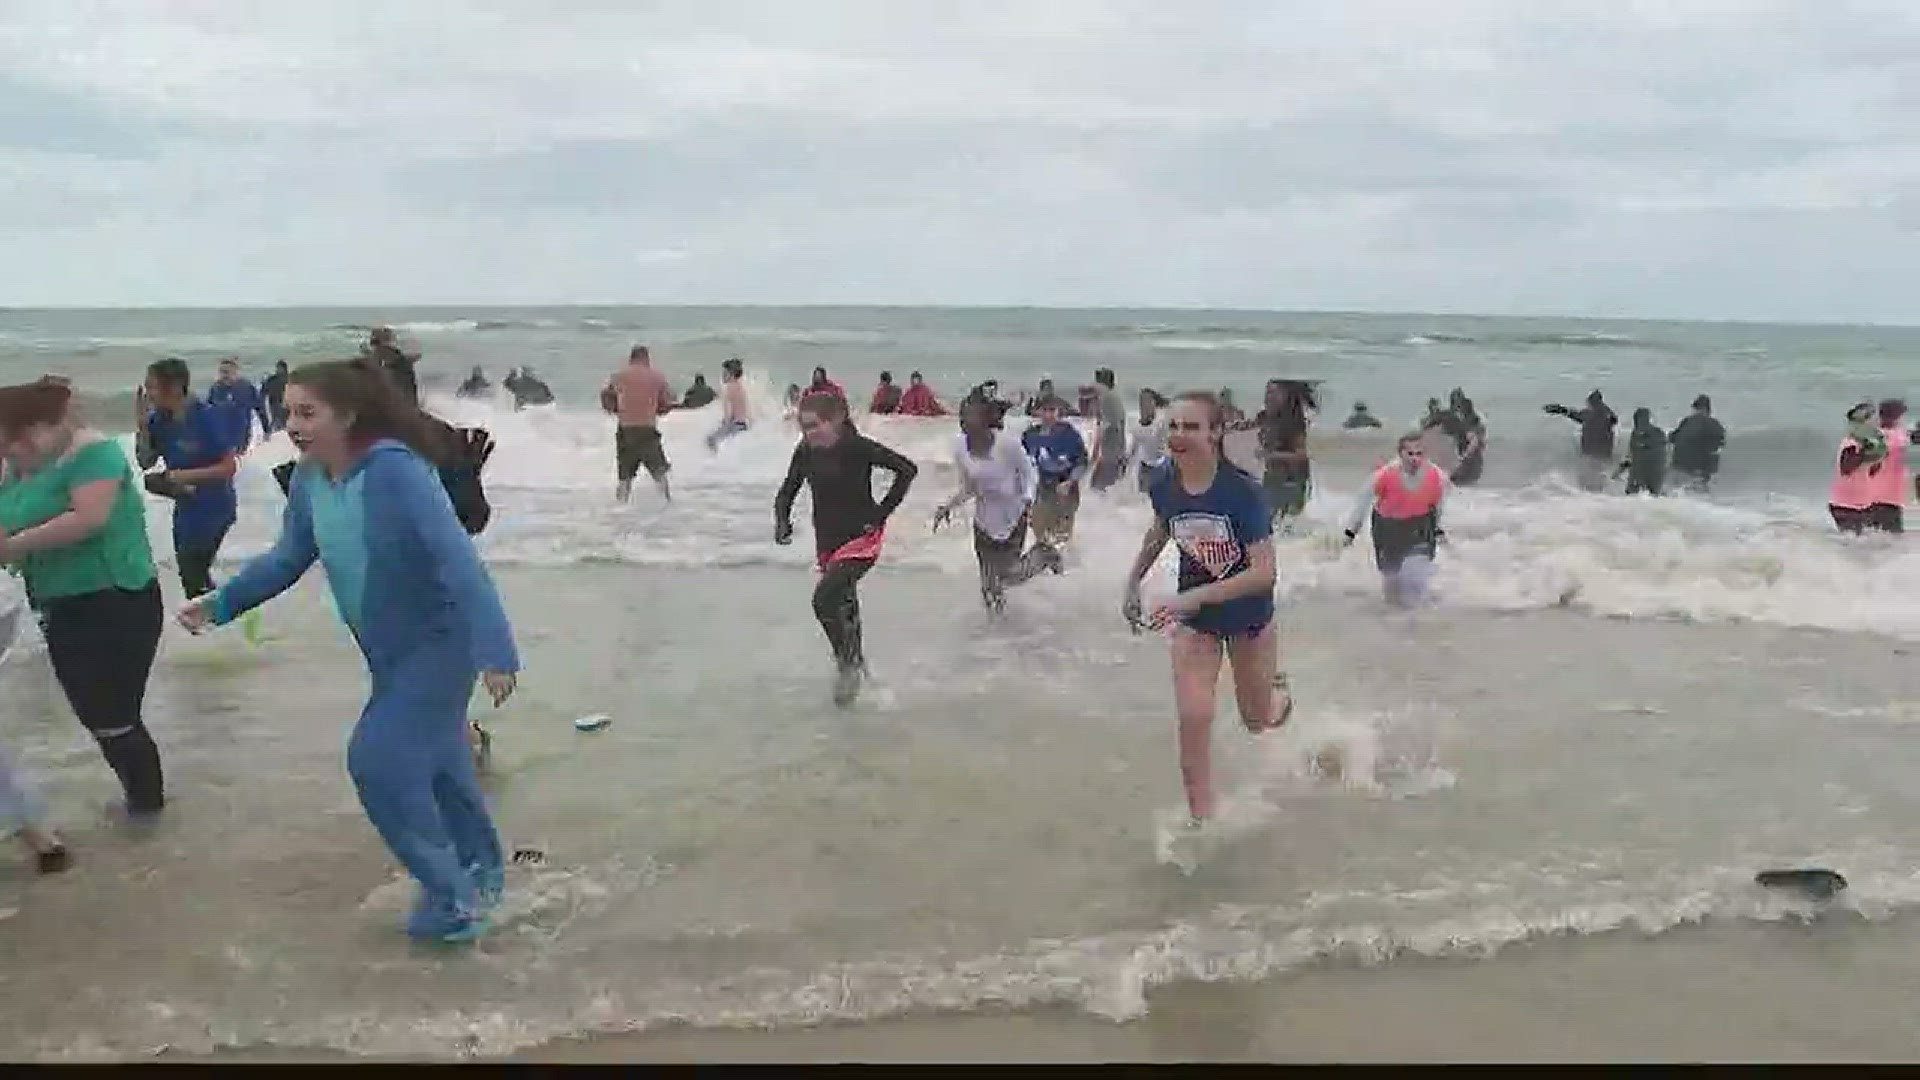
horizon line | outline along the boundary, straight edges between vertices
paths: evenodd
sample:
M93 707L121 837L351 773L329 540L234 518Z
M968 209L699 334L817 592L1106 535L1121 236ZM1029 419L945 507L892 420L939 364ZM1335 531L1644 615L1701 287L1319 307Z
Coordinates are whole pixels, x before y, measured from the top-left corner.
M1690 317L1540 313L1522 314L1457 311L1279 308L1190 305L1106 305L949 303L945 304L875 303L677 302L668 303L571 301L563 303L476 303L470 302L183 305L148 304L126 305L0 305L0 314L43 312L89 312L362 311L372 309L421 310L558 310L607 308L785 310L979 311L1216 313L1297 316L1334 316L1534 320L1571 320L1602 323L1651 323L1829 328L1920 329L1920 322L1815 320L1811 319L1770 320L1747 317Z

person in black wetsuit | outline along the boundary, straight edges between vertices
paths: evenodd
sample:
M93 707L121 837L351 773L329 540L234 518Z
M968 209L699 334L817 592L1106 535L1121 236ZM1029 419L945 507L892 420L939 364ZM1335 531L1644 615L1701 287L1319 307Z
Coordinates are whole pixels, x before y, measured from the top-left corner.
M1672 448L1671 463L1673 469L1688 478L1688 487L1704 492L1718 471L1721 451L1726 441L1726 433L1723 425L1713 417L1710 397L1702 394L1692 402L1692 413L1679 423L1669 437Z
M275 363L274 371L261 382L259 390L268 410L271 426L265 434L269 435L284 429L287 418L287 410L283 400L289 374L288 361L280 360Z
M811 488L813 525L820 578L812 597L812 607L833 651L837 669L834 698L843 708L855 700L866 672L857 589L858 583L877 562L887 519L902 503L918 471L913 461L857 431L851 423L844 397L814 392L802 398L796 414L803 438L794 450L789 470L775 498L775 543L783 545L792 543L791 507L803 484ZM871 473L876 467L895 474L885 497L877 503L873 499Z
M1566 417L1581 425L1580 450L1582 461L1580 480L1582 487L1592 492L1604 489L1607 469L1612 465L1615 451L1615 431L1618 421L1617 415L1604 401L1601 391L1596 389L1587 396L1585 408L1575 410L1555 403L1543 407L1545 412Z
M717 399L718 394L705 380L704 375L696 374L692 384L683 396L680 407L684 409L695 409L704 407Z
M491 393L492 385L486 376L482 367L475 365L470 374L459 386L456 391L456 395L463 398L484 397Z
M1454 440L1458 456L1456 465L1448 479L1454 486L1471 486L1483 476L1485 461L1485 425L1473 403L1459 387L1450 393L1450 402L1443 425Z
M1320 410L1316 385L1311 381L1275 378L1268 381L1265 388L1264 407L1254 416L1228 426L1229 430L1257 429L1259 446L1264 464L1261 480L1276 527L1303 513L1308 501L1311 487L1311 463L1307 442L1310 414Z
M1633 415L1633 427L1629 437L1629 456L1620 466L1615 475L1626 474L1628 478L1626 493L1632 495L1644 491L1655 496L1662 495L1668 460L1669 437L1666 432L1653 424L1650 409L1642 407L1636 409Z

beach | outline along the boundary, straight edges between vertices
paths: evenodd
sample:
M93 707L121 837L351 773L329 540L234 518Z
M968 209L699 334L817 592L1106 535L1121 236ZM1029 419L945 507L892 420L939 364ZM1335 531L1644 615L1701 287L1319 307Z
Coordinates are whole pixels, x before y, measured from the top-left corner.
M515 863L493 932L464 952L411 947L397 929L410 889L361 815L341 759L366 678L318 573L265 610L259 644L234 631L165 637L147 702L174 801L151 836L104 819L114 782L67 709L31 632L0 671L0 736L45 788L78 865L54 878L0 862L2 1050L13 1059L1016 1060L1903 1060L1920 1051L1900 1006L1920 972L1908 931L1920 894L1916 799L1920 619L1905 601L1920 566L1904 538L1833 536L1822 481L1847 403L1901 392L1914 331L1827 329L1209 314L701 313L643 311L398 319L423 345L430 407L499 439L486 477L497 515L481 540L524 653L520 692L501 710L472 706L496 736L489 796ZM1130 484L1087 500L1064 573L1022 586L997 624L980 609L966 530L930 530L931 508L953 491L952 420L856 417L861 427L922 467L861 596L874 682L854 709L833 708L829 656L810 609L811 537L773 546L771 504L795 437L775 403L814 360L863 398L868 372L922 370L951 398L982 377L1076 385L1102 361L1132 390L1230 385L1250 408L1271 374L1325 379L1308 519L1277 543L1283 660L1300 707L1287 729L1254 739L1223 696L1214 739L1224 798L1218 826L1199 843L1175 839L1181 806L1166 645L1118 618L1123 573L1149 518ZM1450 504L1435 607L1409 615L1384 607L1366 543L1340 548L1337 529L1362 479L1424 403L1460 384L1491 426L1488 481ZM141 354L246 352L249 366L346 351L373 313L245 314L17 318L0 364L20 377L64 370L108 427ZM1714 492L1660 500L1581 492L1568 479L1575 428L1537 410L1544 399L1576 402L1599 384L1619 410L1711 392L1734 437ZM612 504L611 424L590 397L630 340L649 340L677 388L727 355L745 356L761 415L755 429L707 452L713 409L666 417L675 502L639 483L632 506ZM280 498L267 471L291 452L281 437L250 452L239 478L242 514L217 577L272 541ZM476 362L497 373L540 356L561 405L525 410L442 392ZM1780 866L1833 867L1852 887L1824 903L1756 887L1754 872ZM1356 397L1392 422L1378 433L1336 430ZM148 503L157 551L168 552L163 504ZM1165 339L1242 344L1165 350Z

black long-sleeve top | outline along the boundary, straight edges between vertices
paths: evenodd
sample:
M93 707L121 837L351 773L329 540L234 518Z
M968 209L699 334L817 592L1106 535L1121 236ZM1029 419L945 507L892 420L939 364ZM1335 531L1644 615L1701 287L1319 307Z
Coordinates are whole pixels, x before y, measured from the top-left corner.
M870 527L880 525L902 503L918 470L911 460L848 426L841 439L831 448L819 449L802 440L796 447L785 479L774 501L777 523L789 523L793 503L803 483L811 488L812 520L818 553L824 556L863 534ZM877 467L895 474L886 495L876 504L872 491L872 471Z

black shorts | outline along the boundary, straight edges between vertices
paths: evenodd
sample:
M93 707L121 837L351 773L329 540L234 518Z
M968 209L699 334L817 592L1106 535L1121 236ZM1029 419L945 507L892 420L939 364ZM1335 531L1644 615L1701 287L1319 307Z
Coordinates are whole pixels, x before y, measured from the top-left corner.
M668 473L670 465L665 455L660 433L656 426L621 426L616 433L616 453L618 478L623 481L632 480L643 466L652 478L658 480Z
M973 530L974 547L978 564L984 578L1005 573L1017 565L1024 551L1028 529L1028 518L1023 517L1005 540L995 540L976 525Z

